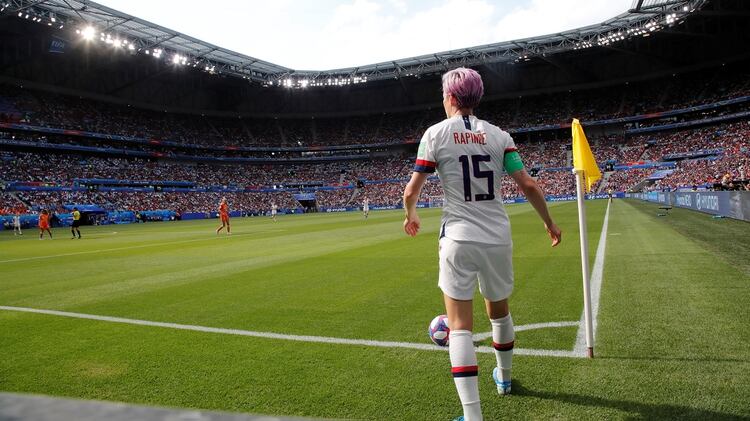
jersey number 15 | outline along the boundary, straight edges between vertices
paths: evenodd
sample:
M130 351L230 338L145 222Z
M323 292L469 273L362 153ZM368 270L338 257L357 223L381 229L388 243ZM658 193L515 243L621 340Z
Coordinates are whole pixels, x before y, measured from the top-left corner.
M465 201L481 201L492 200L495 198L494 191L494 174L492 170L484 171L480 169L480 162L491 162L491 155L462 155L458 158L462 165L463 177L464 197ZM477 193L472 198L472 169L473 171L473 177L477 179L483 178L487 179L487 193ZM471 166L469 162L471 160Z

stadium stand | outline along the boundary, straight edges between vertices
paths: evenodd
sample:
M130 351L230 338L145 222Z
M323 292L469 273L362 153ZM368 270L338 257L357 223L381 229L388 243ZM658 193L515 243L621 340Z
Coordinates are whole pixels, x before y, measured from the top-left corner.
M5 215L50 209L63 214L73 204L96 205L108 211L172 211L178 215L196 213L211 216L221 197L226 196L232 209L241 214L254 215L267 212L273 202L286 211L319 211L358 208L366 197L374 207L399 207L403 188L410 175L414 153L422 131L442 118L442 110L425 108L409 111L317 118L220 117L157 111L3 84L0 96L0 165L5 192L0 197L0 212ZM742 189L747 185L747 170L750 166L750 78L744 61L732 65L598 88L571 90L512 98L488 99L476 113L506 129L513 135L525 163L548 196L569 197L576 192L570 171L571 157L567 120L572 115L583 120L594 153L606 176L593 187L595 193L673 189ZM421 199L425 204L442 195L438 181L428 182ZM523 197L508 178L501 185L503 199L513 201ZM295 193L315 193L315 206L295 200Z

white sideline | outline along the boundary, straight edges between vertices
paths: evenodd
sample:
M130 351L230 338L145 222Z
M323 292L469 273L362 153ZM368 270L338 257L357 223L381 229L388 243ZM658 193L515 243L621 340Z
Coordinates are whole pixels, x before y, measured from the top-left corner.
M609 201L607 207L599 241L590 280L591 292L591 304L594 344L596 343L597 321L598 311L599 305L605 255L609 216L611 201ZM573 351L576 355L583 357L587 355L585 320L585 315L582 310L576 341Z
M579 326L580 321L564 321L560 322L553 322L537 323L524 325L514 326L514 331L516 332L546 328L569 327L575 326ZM473 335L473 339L475 342L484 340L489 338L492 336L492 332L484 332L482 333L478 333Z
M447 351L448 347L440 347L436 345L404 342L381 341L302 335L294 335L265 332L220 328L134 319L69 312L21 307L5 306L0 306L0 310L41 314L127 324L203 332L284 340L307 342L365 346L374 347L414 349L432 351ZM571 351L515 348L514 355L549 356L575 358L580 358L584 356ZM479 346L476 351L482 353L493 353L495 349L485 346ZM524 330L529 330L532 328L521 326L517 328ZM565 323L577 323L575 322L561 322Z
M434 351L447 351L448 348L429 344L403 342L366 340L304 335L296 335L211 327L134 319L22 307L0 306L0 310L41 314L135 325L148 326L203 332L305 342L339 344L391 348L401 348ZM537 349L515 348L513 353L518 355L562 357L569 358L586 358L585 327L583 311L580 321L547 322L516 326L514 330L519 331L547 328L579 326L573 351ZM611 202L609 202L606 211L591 277L592 315L594 338L596 337L597 320L605 254L608 223ZM73 255L146 247L155 245L147 245L45 256L0 261L0 263L58 257ZM473 341L485 340L491 336L491 332L473 334ZM494 348L485 346L477 346L476 351L480 353L494 353ZM160 245L200 241L206 239L194 239L157 244Z

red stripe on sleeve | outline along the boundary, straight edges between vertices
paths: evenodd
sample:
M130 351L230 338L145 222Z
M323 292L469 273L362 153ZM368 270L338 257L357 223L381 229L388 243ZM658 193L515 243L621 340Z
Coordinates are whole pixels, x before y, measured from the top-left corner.
M427 167L434 168L436 167L436 163L430 161L419 159L416 160L416 165L423 166Z

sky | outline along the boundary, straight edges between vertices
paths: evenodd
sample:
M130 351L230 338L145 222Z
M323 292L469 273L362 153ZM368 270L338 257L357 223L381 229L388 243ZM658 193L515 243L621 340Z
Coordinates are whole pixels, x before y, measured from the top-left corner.
M633 0L412 0L203 0L97 0L103 5L231 50L296 70L326 70L358 66L454 49L553 33L601 22L629 10Z

